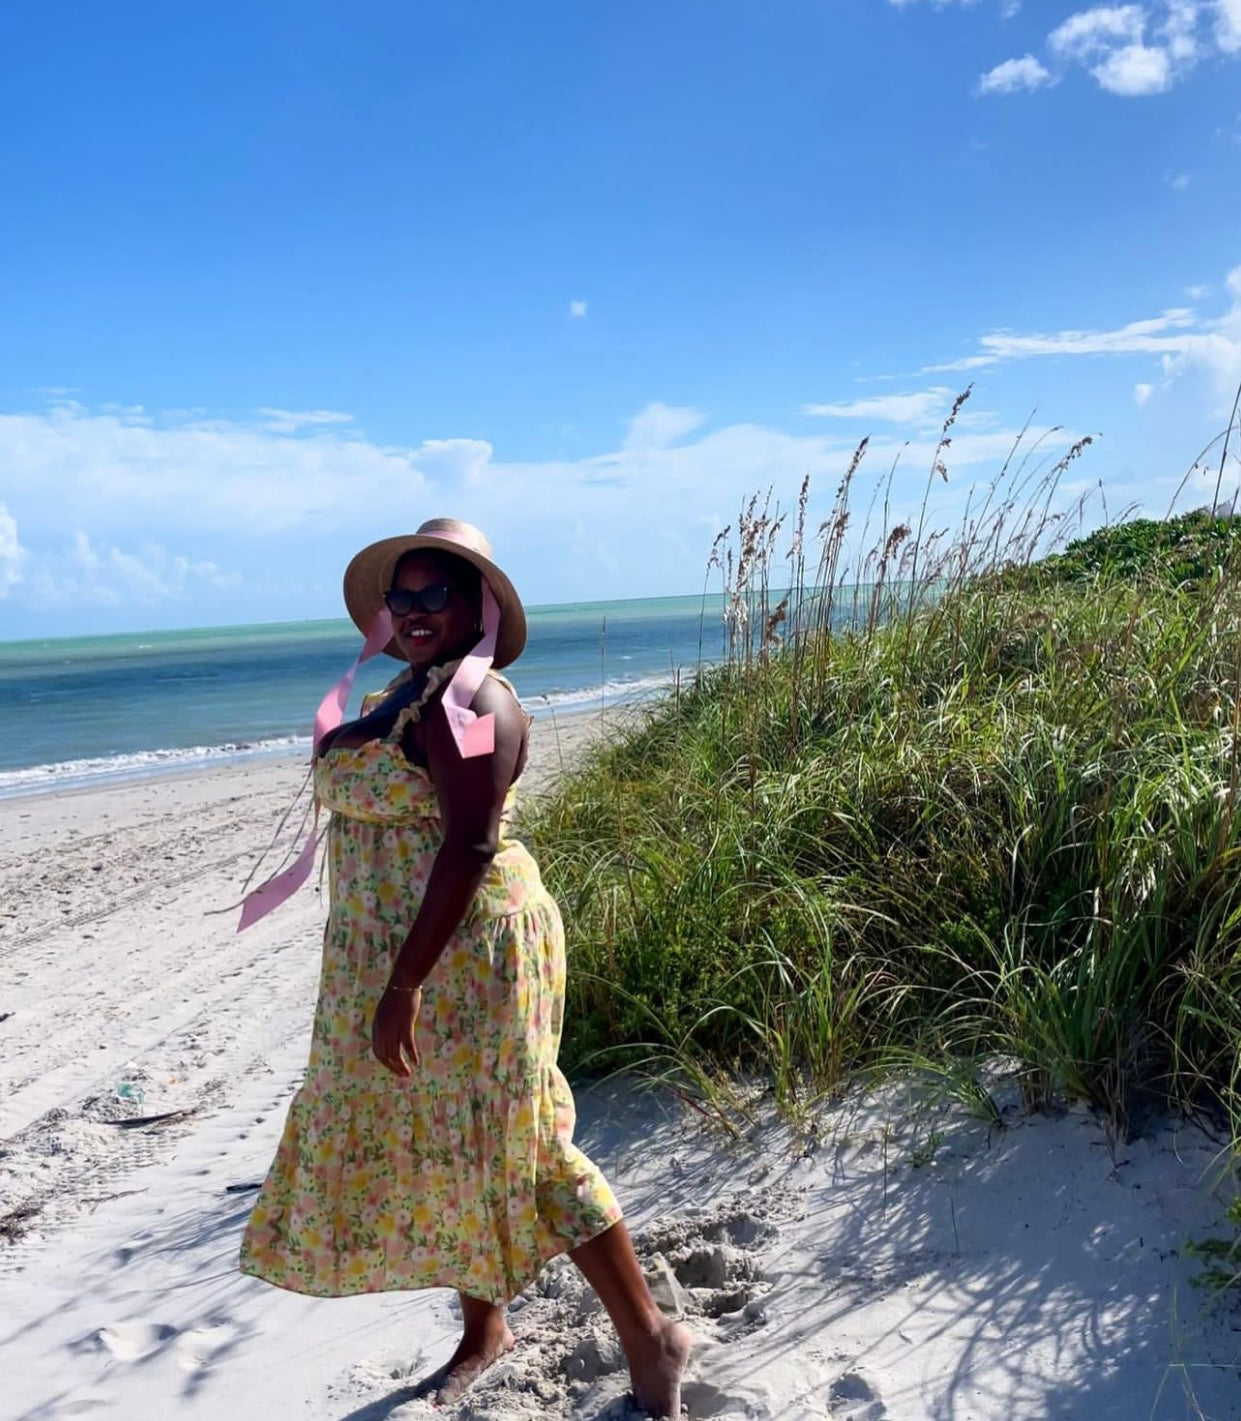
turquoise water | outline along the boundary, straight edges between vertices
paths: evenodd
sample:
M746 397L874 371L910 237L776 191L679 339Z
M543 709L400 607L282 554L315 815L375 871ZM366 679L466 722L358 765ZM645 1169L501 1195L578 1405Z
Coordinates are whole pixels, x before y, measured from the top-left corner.
M309 745L309 730L319 699L352 662L361 641L349 621L313 622L0 643L0 796L162 772L248 756L292 751ZM585 708L655 692L680 671L720 659L723 647L722 598L717 595L564 605L530 609L528 649L509 673L529 710L536 715ZM360 669L350 706L355 710L362 693L385 684L399 665L384 656Z

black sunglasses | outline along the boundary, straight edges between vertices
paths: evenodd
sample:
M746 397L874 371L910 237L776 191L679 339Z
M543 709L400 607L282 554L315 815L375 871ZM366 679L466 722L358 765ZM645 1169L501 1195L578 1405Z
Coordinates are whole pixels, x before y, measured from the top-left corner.
M404 617L416 610L429 614L442 612L451 600L454 591L446 584L434 583L417 590L395 587L389 588L384 594L384 602L393 616Z

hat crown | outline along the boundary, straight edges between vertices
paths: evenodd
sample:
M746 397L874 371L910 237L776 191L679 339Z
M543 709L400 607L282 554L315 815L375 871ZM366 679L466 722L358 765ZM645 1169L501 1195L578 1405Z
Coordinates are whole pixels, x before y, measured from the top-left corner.
M416 531L416 536L435 537L456 543L477 553L489 561L493 560L491 544L485 535L475 526L465 521L451 518L432 518L425 521Z

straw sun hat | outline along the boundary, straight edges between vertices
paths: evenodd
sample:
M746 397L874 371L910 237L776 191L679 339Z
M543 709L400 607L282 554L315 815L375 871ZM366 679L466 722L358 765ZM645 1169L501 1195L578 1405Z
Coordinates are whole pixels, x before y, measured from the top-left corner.
M390 587L397 562L404 554L416 551L433 551L453 555L476 568L492 591L501 613L494 666L501 669L519 657L526 642L526 621L522 603L510 579L492 560L492 549L486 537L472 525L456 519L436 518L424 522L415 533L386 538L366 546L352 558L345 572L343 583L344 600L351 618L365 636L383 604L383 593ZM393 642L388 643L385 653L403 661Z

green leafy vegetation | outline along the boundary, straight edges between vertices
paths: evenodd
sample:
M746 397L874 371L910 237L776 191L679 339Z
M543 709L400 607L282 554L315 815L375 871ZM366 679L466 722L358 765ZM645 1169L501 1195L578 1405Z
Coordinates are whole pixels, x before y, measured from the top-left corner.
M1224 1222L1232 1227L1234 1233L1228 1238L1213 1237L1193 1242L1187 1246L1187 1253L1203 1262L1204 1266L1196 1282L1209 1292L1236 1301L1241 1290L1241 1196L1227 1208Z
M1008 586L1035 588L1054 582L1090 584L1102 578L1140 579L1145 583L1158 579L1177 585L1200 583L1234 560L1241 535L1241 518L1233 514L1230 507L1223 513L1204 508L1165 520L1140 519L1104 528L1069 544L1062 550L1031 566L1008 571L1003 577Z
M866 555L843 558L860 450L821 529L806 528L807 487L789 521L753 500L712 553L729 598L731 656L633 719L538 808L528 827L549 886L564 907L571 960L564 1060L580 1070L642 1063L711 1114L733 1118L736 1079L769 1080L782 1107L794 1113L863 1074L900 1068L926 1074L986 1118L998 1118L986 1083L998 1062L1018 1080L1028 1107L1087 1101L1120 1140L1152 1110L1178 1106L1224 1122L1236 1147L1241 1141L1241 571L1236 555L1238 520L1207 515L1118 525L1072 542L1053 508L1060 479L1087 440L1036 479L1018 450L955 531L927 529L953 421L948 420L917 527L880 518ZM808 588L794 606L771 587Z

